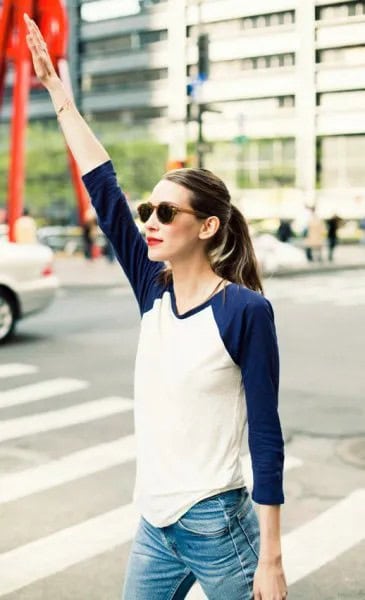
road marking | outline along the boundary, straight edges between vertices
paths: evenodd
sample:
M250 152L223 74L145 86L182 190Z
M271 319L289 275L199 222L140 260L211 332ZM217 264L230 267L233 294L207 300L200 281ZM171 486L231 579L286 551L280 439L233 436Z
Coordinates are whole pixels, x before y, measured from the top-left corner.
M18 472L5 475L0 478L0 503L5 503L64 484L64 483L76 480L134 459L136 451L134 434L115 441L102 444L79 451L50 462Z
M139 519L139 515L131 504L109 512L30 543L0 555L0 595L9 594L37 581L64 570L80 562L84 561L111 550L119 545L130 541L134 535Z
M28 435L32 435L84 423L109 416L110 415L125 412L133 409L133 404L132 400L118 397L110 397L102 399L80 404L65 409L40 413L29 416L21 417L2 421L0 425L0 442L21 437Z
M0 595L9 594L46 577L50 576L78 563L94 557L130 541L134 537L139 517L132 503L122 507L9 551L0 555ZM309 522L283 537L283 560L287 583L291 585L327 563L365 538L365 490L357 490L331 508ZM203 599L206 597L196 584L186 598Z
M5 378L15 376L30 374L38 372L38 368L34 366L30 365L23 364L17 363L11 363L9 364L5 364L0 366L0 378Z
M288 586L307 576L363 540L365 539L365 489L359 489L354 492L312 520L284 536L282 541L284 570L286 574Z
M0 408L9 407L37 401L44 399L77 391L88 387L89 383L85 381L75 379L57 378L19 387L0 393Z
M121 439L91 447L70 454L53 461L0 477L0 504L9 502L79 479L134 459L136 455L135 435L130 435ZM242 459L242 465L245 481L248 488L252 488L253 481L252 474L251 460L249 455L244 455ZM286 456L284 470L287 471L302 465L302 461L292 456Z

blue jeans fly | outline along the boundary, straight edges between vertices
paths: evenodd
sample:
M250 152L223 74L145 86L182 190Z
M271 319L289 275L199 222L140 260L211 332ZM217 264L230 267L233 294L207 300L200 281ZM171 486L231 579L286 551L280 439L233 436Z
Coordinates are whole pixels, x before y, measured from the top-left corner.
M123 600L182 600L197 579L208 600L251 600L253 596L253 580L258 561L259 551L259 524L253 503L246 487L213 495L197 503L191 508L176 522L166 527L155 528L142 517L130 552L123 592Z

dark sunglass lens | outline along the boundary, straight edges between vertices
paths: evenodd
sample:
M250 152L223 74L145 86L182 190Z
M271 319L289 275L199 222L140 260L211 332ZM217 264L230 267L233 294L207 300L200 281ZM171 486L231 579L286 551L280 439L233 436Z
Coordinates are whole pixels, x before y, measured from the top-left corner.
M143 223L147 222L153 211L153 208L147 203L138 206L138 208L137 208L140 219Z
M174 211L172 207L168 204L162 203L158 206L157 213L157 215L160 222L166 224L171 223L174 217Z

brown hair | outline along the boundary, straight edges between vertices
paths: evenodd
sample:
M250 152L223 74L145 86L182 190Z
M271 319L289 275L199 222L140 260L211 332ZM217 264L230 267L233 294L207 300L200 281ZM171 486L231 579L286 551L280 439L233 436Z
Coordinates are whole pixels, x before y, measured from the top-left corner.
M220 221L220 227L214 236L207 241L206 248L206 254L214 272L221 277L238 284L243 284L247 287L263 294L263 287L255 254L247 223L243 215L237 207L232 204L228 189L221 179L208 170L192 168L182 168L166 172L162 179L174 182L190 190L190 204L193 210L207 216L217 216ZM159 274L158 279L167 285L171 280L172 276L171 268L167 267Z

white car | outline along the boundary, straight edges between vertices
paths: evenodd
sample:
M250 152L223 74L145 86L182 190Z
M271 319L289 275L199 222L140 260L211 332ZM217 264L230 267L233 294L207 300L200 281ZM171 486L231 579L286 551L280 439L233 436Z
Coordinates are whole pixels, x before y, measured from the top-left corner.
M266 274L270 274L277 271L284 270L307 267L307 261L304 250L295 246L291 243L287 243L281 242L271 234L262 234L253 238L253 243L256 255L262 271Z
M54 298L59 285L58 279L53 272L53 253L50 249L39 244L18 244L1 241L0 246L0 344L9 339L13 332L17 321L22 318L42 310L47 307Z

